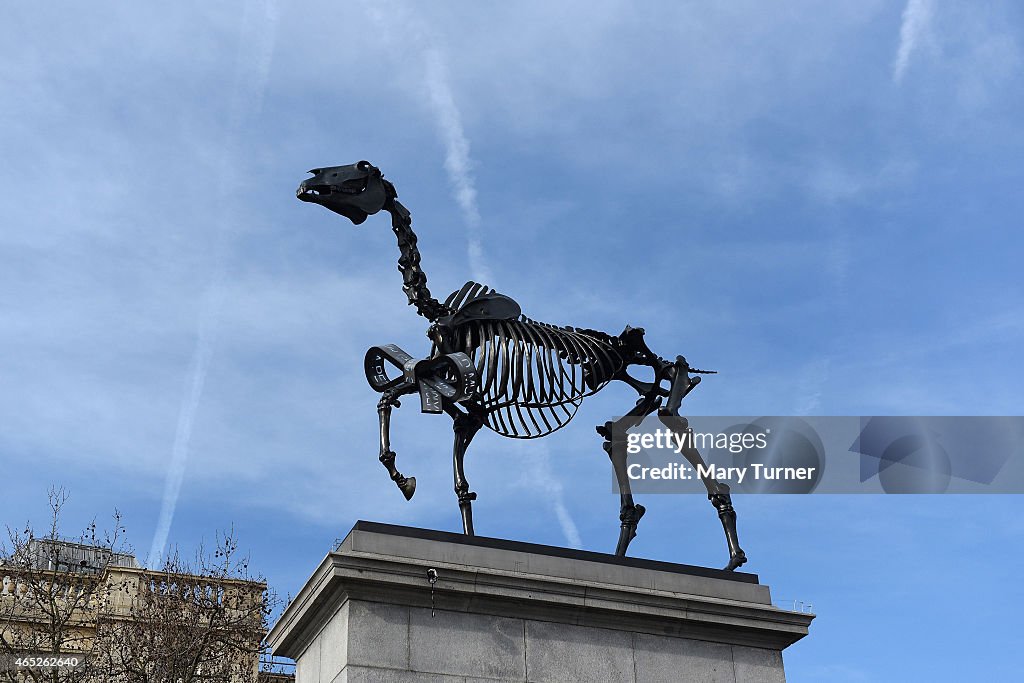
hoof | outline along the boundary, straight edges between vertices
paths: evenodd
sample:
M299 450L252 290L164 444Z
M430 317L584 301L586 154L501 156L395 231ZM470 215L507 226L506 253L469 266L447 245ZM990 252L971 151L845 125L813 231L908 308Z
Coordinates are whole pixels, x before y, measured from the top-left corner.
M637 527L646 510L642 505L637 504L630 509L620 514L620 533L615 554L621 557L625 556L629 544L637 535Z
M636 523L638 523L646 512L646 508L643 506L638 504L635 505L636 515Z
M732 557L728 565L724 569L727 571L731 571L736 569L746 563L747 559L744 553L742 551Z
M399 486L406 500L411 500L415 492L416 486L416 477L409 477L402 483Z

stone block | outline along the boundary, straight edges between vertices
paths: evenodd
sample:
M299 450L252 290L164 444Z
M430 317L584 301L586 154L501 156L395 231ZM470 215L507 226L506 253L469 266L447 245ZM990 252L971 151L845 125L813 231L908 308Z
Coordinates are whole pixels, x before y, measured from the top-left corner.
M524 622L519 619L436 610L432 617L430 609L413 608L410 613L410 669L417 671L450 675L499 679L526 680Z
M344 669L338 677L329 683L465 683L466 679L460 676L451 676L403 670L376 668L351 665Z
M323 683L331 683L343 669L348 661L348 640L349 636L348 627L349 621L350 603L346 603L341 608L328 622L316 640L320 649L320 677Z
M321 640L318 638L312 642L308 648L296 659L296 681L303 683L329 683L329 681L322 681L320 674L321 654Z
M782 655L780 651L749 647L733 646L733 652L734 664L737 683L785 683L785 679Z
M605 629L545 622L527 621L526 626L526 658L528 678L531 683L588 683L592 681L600 681L610 683L634 683L633 633Z
M675 683L679 681L699 681L703 683L736 683L733 667L731 646L722 644L683 638L637 634L635 642L636 680L646 683Z
M348 654L347 663L362 666L401 669L408 669L410 664L409 617L410 608L404 606L355 600L349 600L346 604L348 611Z

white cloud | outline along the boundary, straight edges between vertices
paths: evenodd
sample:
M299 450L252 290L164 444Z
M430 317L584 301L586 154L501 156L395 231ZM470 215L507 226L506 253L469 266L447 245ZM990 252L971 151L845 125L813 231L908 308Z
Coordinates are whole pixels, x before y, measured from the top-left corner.
M1023 60L1018 40L1000 27L975 25L968 38L969 44L961 59L952 65L956 81L956 102L969 115L976 116L980 110L999 101L1011 80L1020 75Z

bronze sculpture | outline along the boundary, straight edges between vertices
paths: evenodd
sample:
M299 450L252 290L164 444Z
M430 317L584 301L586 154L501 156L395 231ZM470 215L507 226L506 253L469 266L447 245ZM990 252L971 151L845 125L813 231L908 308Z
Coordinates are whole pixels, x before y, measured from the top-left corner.
M612 463L620 493L620 532L615 553L623 557L645 510L632 500L624 450L612 446L613 429L627 429L655 411L681 438L688 425L678 412L682 399L699 383L705 371L692 368L681 355L671 362L653 354L644 341L644 329L627 327L617 336L594 330L550 325L525 318L515 300L471 281L441 302L430 296L408 210L398 200L395 188L370 162L362 161L352 165L313 169L296 192L300 200L319 204L359 224L382 209L390 213L400 252L398 266L409 303L431 323L427 333L433 345L429 358L418 360L393 345L370 348L365 359L366 378L382 396L378 405L380 428L380 460L407 499L415 493L415 478L403 476L397 469L389 437L390 414L402 395L419 393L423 413L446 413L453 418L455 438L453 450L454 484L466 535L473 535L472 502L476 497L466 480L463 463L467 448L481 426L511 438L534 438L547 435L570 422L582 400L616 379L631 386L640 396L634 408L616 423L609 422L597 428ZM710 478L702 480L722 522L730 555L726 569L733 570L747 561L736 532L736 517L728 486ZM645 382L628 375L627 368L636 365L653 368L654 382ZM694 468L705 463L694 447L681 450ZM389 363L402 373L393 379L386 371Z

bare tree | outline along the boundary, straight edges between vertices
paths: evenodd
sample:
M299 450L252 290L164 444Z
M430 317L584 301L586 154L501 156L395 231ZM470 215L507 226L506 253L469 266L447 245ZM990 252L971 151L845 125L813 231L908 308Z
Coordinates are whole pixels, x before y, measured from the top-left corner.
M98 641L105 648L101 656L112 680L128 683L187 683L212 681L238 683L255 683L268 619L277 602L262 577L250 575L247 557L240 557L232 530L219 535L212 554L200 547L193 562L185 561L178 551L171 553L160 571L144 571L138 574L137 584L126 586L127 610L122 614L114 614L103 624Z
M118 589L108 579L104 571L110 563L132 557L122 542L123 528L120 514L115 511L112 531L98 532L95 521L75 540L66 539L60 532L61 512L69 496L63 488L51 488L48 493L50 512L49 528L40 535L27 523L24 529L14 530L8 527L7 541L0 544L0 657L10 663L14 658L38 655L79 655L84 663L74 668L30 668L17 671L9 667L0 668L0 681L47 681L53 683L97 680L87 660L93 644L93 626L105 609L111 592Z
M23 531L8 531L9 547L0 545L0 566L3 582L0 598L0 658L39 654L79 656L77 667L0 669L0 682L95 683L254 683L259 679L258 667L269 616L280 603L261 576L250 574L248 558L240 555L233 529L218 535L212 553L200 546L193 561L185 561L176 549L158 570L140 568L121 540L124 531L119 513L114 514L114 532L97 534L95 522L74 542L60 536L61 511L68 496L62 489L51 489L49 497L51 512L50 529L38 536L28 524Z

